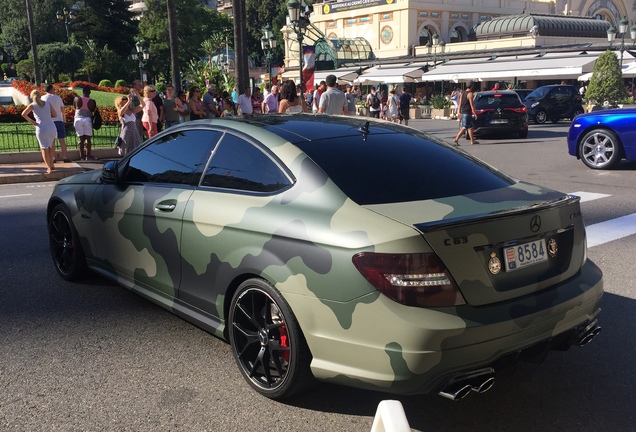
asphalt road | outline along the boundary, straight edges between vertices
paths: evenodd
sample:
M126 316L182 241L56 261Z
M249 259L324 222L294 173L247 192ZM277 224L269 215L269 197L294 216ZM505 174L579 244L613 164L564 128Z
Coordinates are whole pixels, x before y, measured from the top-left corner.
M500 374L492 391L482 395L473 394L457 403L433 395L402 397L320 384L307 393L283 404L256 395L242 380L226 344L126 290L96 276L81 284L66 283L56 276L48 251L44 212L52 183L0 185L0 372L0 431L369 431L378 403L385 398L401 400L412 428L421 431L633 431L636 420L633 361L636 357L635 328L636 287L631 276L636 273L636 243L633 235L589 248L589 255L604 271L607 292L600 321L604 331L589 346L551 353L543 365L523 364L512 373ZM465 150L519 178L569 192L583 191L610 195L581 204L587 226L636 212L636 164L624 164L612 172L593 172L565 153L566 123L533 127L526 140L480 139L481 145L465 146ZM450 140L456 130L455 121L412 121L412 125Z

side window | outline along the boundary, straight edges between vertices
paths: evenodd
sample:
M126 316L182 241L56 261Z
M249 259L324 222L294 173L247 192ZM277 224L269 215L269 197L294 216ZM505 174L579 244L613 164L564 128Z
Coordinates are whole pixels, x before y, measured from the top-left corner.
M196 184L214 147L222 135L222 132L209 130L192 130L177 132L167 135L147 146L131 157L128 164L123 177L123 182L138 182L188 184Z
M291 180L276 162L259 148L251 143L237 136L230 134L226 134L218 145L214 153L201 184L205 186L263 193L273 192L283 189L291 184Z

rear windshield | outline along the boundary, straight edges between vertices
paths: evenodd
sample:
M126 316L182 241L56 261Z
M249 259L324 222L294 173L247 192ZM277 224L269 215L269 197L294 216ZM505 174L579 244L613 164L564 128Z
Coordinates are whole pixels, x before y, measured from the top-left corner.
M474 102L475 106L481 109L494 108L520 107L521 103L518 95L516 94L489 94L477 95Z
M298 147L306 153L318 164L343 192L359 205L366 205L436 199L497 189L511 185L515 182L503 173L488 166L457 149L426 135L414 131L409 133L369 134L365 142L360 135L296 143Z

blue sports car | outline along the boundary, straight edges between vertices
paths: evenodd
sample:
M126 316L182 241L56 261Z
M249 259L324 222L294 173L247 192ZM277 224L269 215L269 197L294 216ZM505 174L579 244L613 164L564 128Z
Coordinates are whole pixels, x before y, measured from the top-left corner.
M582 160L585 165L593 169L609 169L616 166L621 159L636 160L636 108L626 108L597 111L577 116L572 123L568 135L568 153Z

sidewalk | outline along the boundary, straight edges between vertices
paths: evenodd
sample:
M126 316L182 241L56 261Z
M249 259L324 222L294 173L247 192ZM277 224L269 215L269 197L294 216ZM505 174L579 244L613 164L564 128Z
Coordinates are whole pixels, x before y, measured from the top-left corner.
M47 167L41 159L41 152L35 152L9 153L0 154L0 184L28 183L35 182L57 181L63 178L68 177L86 171L94 169L100 169L106 161L119 158L116 149L108 148L103 149L93 149L92 155L98 159L87 161L79 161L79 155L77 151L69 151L68 154L71 160L70 164L59 161L55 163L55 170L49 174L45 174Z

